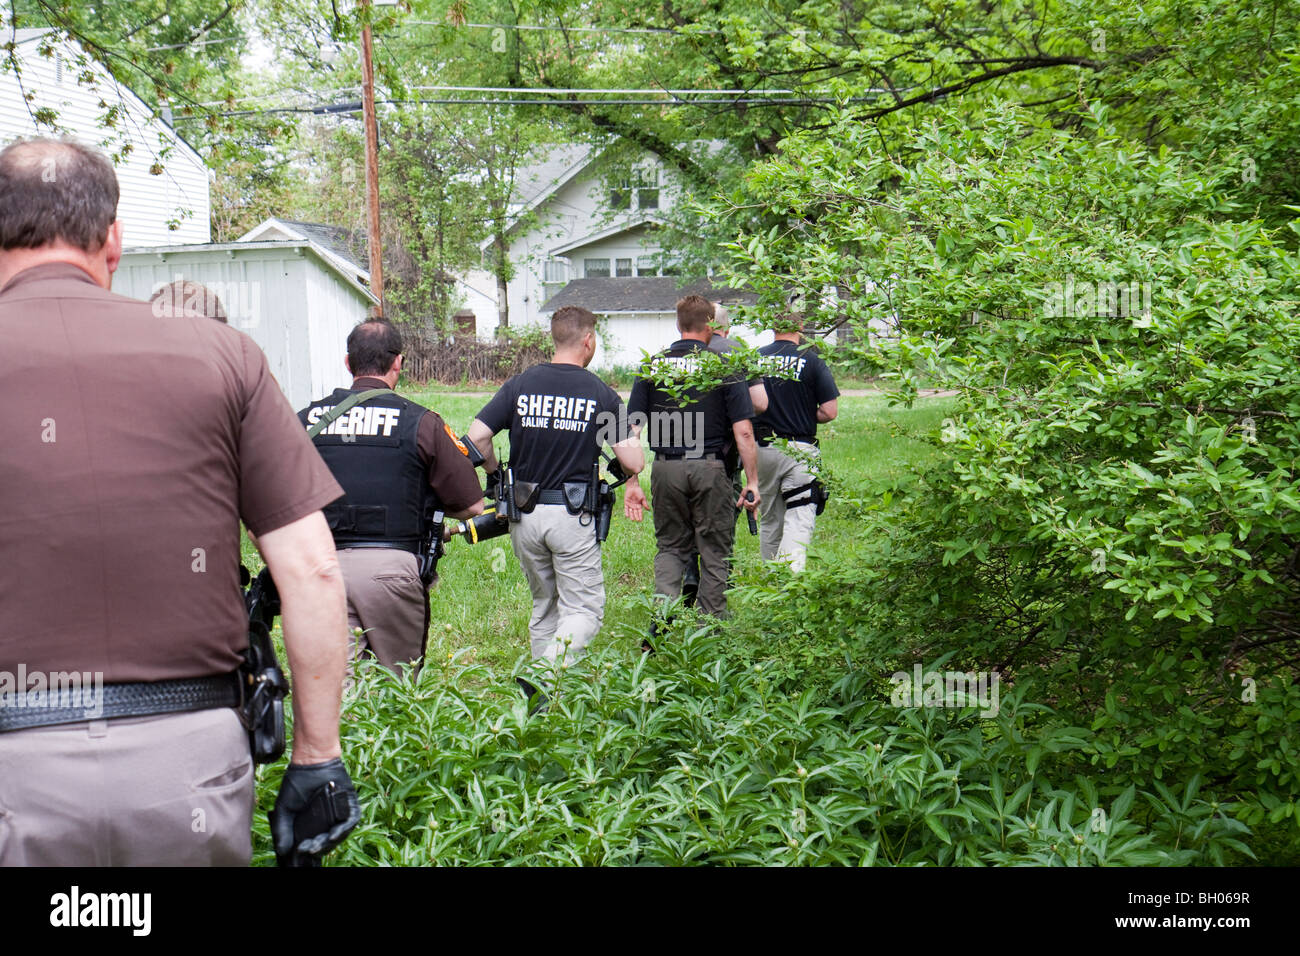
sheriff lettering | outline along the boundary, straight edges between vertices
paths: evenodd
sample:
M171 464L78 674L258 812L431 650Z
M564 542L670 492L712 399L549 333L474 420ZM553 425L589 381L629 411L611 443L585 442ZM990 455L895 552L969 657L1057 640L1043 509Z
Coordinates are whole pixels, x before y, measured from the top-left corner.
M344 435L374 437L381 436L391 436L399 422L402 409L382 406L356 406L328 425L321 433L327 435ZM309 427L317 423L320 418L335 406L318 406L310 409L307 418Z
M558 395L526 393L518 395L515 410L520 419L522 427L581 432L586 430L598 407L596 399Z

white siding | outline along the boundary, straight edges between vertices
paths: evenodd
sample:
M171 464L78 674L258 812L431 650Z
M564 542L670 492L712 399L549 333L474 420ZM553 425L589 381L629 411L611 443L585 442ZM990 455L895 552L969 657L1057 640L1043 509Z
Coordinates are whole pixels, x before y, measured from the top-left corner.
M23 71L19 79L6 61L0 61L0 144L20 136L55 135L48 127L38 127L31 115L43 107L57 111L59 128L86 144L112 154L131 144L130 153L116 164L121 194L117 216L124 225L126 247L209 242L210 236L209 176L205 164L164 123L157 121L134 93L120 86L97 63L89 66L95 76L94 84L79 84L77 76L84 69L74 61L81 51L67 44L56 44L63 61L61 77L56 76L56 57L46 58L38 54L39 39L18 44L15 52ZM107 109L99 105L101 100L109 106L121 106L124 110L113 130L102 125ZM150 170L156 163L162 166L161 175L153 175ZM34 93L32 101L25 101L24 93Z
M364 320L371 300L306 249L307 243L294 243L281 248L216 246L167 250L139 250L126 252L114 277L114 292L147 300L157 288L180 277L203 283L219 295L230 317L231 325L248 333L265 352L271 372L295 409L300 409L314 399L350 382L344 363L347 334L355 323Z

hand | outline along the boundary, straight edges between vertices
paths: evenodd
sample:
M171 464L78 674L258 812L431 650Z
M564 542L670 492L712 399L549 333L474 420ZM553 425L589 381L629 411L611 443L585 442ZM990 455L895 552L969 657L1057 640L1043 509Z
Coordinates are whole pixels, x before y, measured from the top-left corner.
M642 520L644 511L648 506L648 501L638 481L627 485L624 497L624 503L625 517L631 520L639 522Z
M756 482L747 485L741 495L738 499L736 505L737 509L746 508L752 512L756 512L761 501ZM752 494L752 500L749 499Z
M354 786L341 759L337 758L323 763L306 765L291 763L285 773L274 808L269 815L272 837L279 866L297 866L310 865L342 842L360 820L360 804ZM295 823L299 815L307 811L322 789L334 784L336 801L346 804L346 818L313 834L304 834L300 842L295 837Z

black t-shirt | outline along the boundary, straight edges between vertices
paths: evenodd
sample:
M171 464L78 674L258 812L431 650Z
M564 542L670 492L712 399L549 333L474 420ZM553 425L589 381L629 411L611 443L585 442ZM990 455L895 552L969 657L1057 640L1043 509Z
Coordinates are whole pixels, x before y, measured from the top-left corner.
M697 389L685 390L685 400L680 402L659 387L658 383L639 377L635 380L628 405L629 418L647 416L647 436L650 446L656 453L685 454L694 458L703 453L723 454L732 442L732 424L754 417L753 405L745 382L735 375L719 386L702 393ZM680 340L656 357L656 361L690 370L698 360L692 353L704 350L704 344L695 340Z
M768 439L774 435L788 440L815 441L817 429L816 411L820 405L837 397L839 393L829 368L810 343L801 345L789 341L779 340L759 350L766 364L786 369L797 368L798 378L765 377L764 381L769 401L768 409L756 419L756 434L761 439Z
M559 489L564 482L588 481L603 444L615 445L627 437L627 418L620 413L623 403L618 394L594 374L578 366L565 363L539 364L508 380L476 417L494 432L510 428L510 462L517 480L537 483L544 489Z

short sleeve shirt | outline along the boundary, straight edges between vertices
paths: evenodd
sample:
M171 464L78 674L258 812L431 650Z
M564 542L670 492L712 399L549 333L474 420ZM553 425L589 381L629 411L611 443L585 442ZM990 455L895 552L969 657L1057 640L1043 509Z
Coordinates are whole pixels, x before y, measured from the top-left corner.
M0 448L0 497L6 504L0 523L0 670L101 672L106 683L212 676L233 671L247 642L247 621L239 587L240 520L258 535L273 531L320 509L342 493L279 389L258 346L243 332L206 318L156 317L149 305L104 291L76 265L58 263L34 267L15 276L0 292Z
M636 422L645 419L646 437L655 454L684 454L689 457L697 457L699 453L724 454L732 443L732 424L754 417L754 408L745 382L733 376L715 388L705 391L687 389L683 400L679 400L662 388L660 382L639 376L634 383L628 405L629 420ZM705 349L701 341L681 339L655 358L689 370L697 359L693 354Z
M815 441L817 430L816 410L820 405L837 397L839 392L829 368L811 345L779 340L760 349L765 365L792 371L797 378L769 376L764 379L769 401L768 409L756 419L756 433L762 440L775 436L791 440L810 442Z
M510 463L517 479L538 484L544 489L560 489L565 482L588 481L603 445L616 445L627 437L627 418L620 395L591 372L574 364L544 363L531 368L506 382L476 417L494 433L509 429L510 438Z

